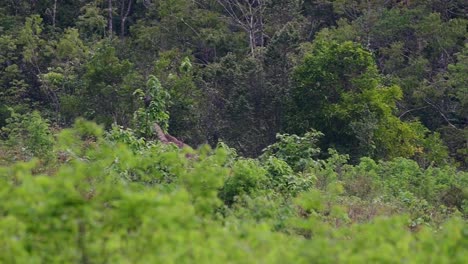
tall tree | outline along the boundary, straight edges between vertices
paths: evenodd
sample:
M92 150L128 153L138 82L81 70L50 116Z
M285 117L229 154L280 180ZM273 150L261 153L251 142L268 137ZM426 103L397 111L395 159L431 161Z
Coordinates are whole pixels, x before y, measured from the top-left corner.
M112 38L113 34L113 4L112 0L108 0L108 33L109 37Z
M121 19L120 28L121 32L120 34L122 39L125 35L126 22L130 14L132 9L132 5L134 1L135 0L121 0L120 21Z
M363 155L384 158L388 158L402 156L411 157L416 154L418 148L424 139L426 129L416 122L409 123L401 122L393 113L396 108L396 102L402 95L400 88L396 86L386 87L383 83L372 55L358 44L347 42L343 43L316 41L310 53L306 55L303 63L296 69L294 76L297 85L293 91L293 104L289 118L289 123L294 132L303 133L312 128L319 130L325 134L322 144L326 147L334 147L343 152L348 153L355 159Z
M255 50L257 46L264 47L264 16L266 5L267 0L216 0L223 8L225 12L230 18L232 22L246 32L248 36L249 42L249 46L251 55L255 57L256 53Z

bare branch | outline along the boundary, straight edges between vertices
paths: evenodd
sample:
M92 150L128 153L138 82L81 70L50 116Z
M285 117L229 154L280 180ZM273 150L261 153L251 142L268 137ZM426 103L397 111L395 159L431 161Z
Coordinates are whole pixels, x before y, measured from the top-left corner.
M252 56L255 56L255 50L258 45L258 37L263 38L263 26L263 14L266 7L263 0L217 0L218 4L222 6L227 15L231 18L232 22L247 33L249 37L249 45L251 52ZM263 46L263 41L264 40L260 41L260 46ZM258 36L259 31L262 35Z
M430 106L423 106L425 107L421 107L408 110L402 113L399 117L400 119L405 115L411 112L420 110L428 108Z
M450 121L440 109L439 107L432 103L426 98L424 98L424 101L427 103L439 112L439 113L443 118L449 125L450 126L453 128L458 129L455 125L453 125Z

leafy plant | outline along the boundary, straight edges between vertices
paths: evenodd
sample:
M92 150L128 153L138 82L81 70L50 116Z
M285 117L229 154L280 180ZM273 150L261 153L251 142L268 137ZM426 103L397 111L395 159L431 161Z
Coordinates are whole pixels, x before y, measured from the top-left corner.
M12 151L11 156L14 160L22 160L26 161L36 157L46 161L52 161L54 154L53 155L54 138L48 124L47 120L43 119L39 113L40 112L35 111L29 114L19 114L10 109L11 113L9 118L5 121L7 122L6 126L2 128L2 132L6 135L5 145Z
M134 114L134 119L137 125L137 130L139 134L148 137L154 135L155 132L153 127L156 122L165 132L168 129L169 115L167 108L170 98L168 92L162 88L160 81L154 76L150 76L147 83L147 88L146 93L139 89L138 88L133 94L139 96L140 100L144 101L145 108L139 108Z
M312 158L317 156L320 152L320 150L317 146L318 139L324 135L320 131L313 130L306 133L302 136L285 134L276 134L277 142L269 146L263 150L263 157L275 157L284 161L296 171L303 171L313 162Z

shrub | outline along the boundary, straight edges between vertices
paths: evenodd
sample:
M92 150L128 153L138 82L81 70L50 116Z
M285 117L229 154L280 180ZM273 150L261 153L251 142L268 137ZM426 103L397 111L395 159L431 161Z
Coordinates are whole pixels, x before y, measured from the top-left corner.
M272 156L284 161L296 171L302 171L309 167L313 161L312 158L316 157L320 153L320 149L316 146L319 139L323 135L320 131L312 130L302 136L285 134L276 134L277 142L269 146L263 150L263 157L266 158Z
M2 132L6 134L6 140L4 143L9 150L12 159L17 160L22 160L27 161L34 157L40 158L45 161L51 161L53 158L53 150L54 138L50 130L48 122L42 118L39 112L35 111L29 114L19 114L12 111L9 119L8 117L6 126L2 128Z
M235 197L245 194L248 195L254 195L261 190L266 188L267 179L266 174L266 170L261 167L258 161L250 159L241 159L236 161L233 165L230 175L226 179L223 187L220 193L221 198L229 205L235 201Z

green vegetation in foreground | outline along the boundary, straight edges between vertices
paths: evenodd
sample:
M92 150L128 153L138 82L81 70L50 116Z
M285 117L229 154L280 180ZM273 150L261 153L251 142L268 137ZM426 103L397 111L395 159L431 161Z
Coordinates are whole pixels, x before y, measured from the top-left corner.
M347 164L348 157L330 149L330 158L323 160L315 158L321 151L313 145L321 134L313 131L302 137L283 135L257 159L240 158L233 150L220 143L215 149L204 146L197 150L184 149L136 138L133 131L115 127L108 133L93 123L78 120L73 127L52 135L39 115L33 113L27 120L21 139L15 137L16 147L3 142L2 159L17 157L24 151L41 154L26 162L12 161L0 169L0 249L0 262L6 263L312 263L464 263L468 254L467 195L468 174L449 167L421 169L415 161L399 158L383 163L365 157L356 165ZM49 144L54 135L57 143Z

